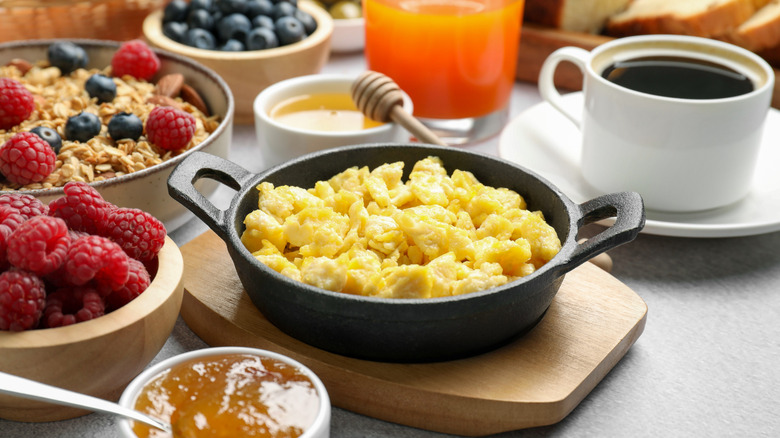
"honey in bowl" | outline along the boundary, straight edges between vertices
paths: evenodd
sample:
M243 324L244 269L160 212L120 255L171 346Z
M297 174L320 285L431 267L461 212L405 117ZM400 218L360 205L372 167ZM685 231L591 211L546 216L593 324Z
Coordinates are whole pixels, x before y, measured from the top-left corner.
M292 438L301 436L317 417L321 401L313 382L296 367L276 359L249 354L236 353L200 357L175 365L151 379L143 388L135 402L135 409L172 424L174 438L258 437L263 438ZM133 430L138 437L170 437L171 435L135 422Z
M270 112L270 117L278 122L288 126L300 129L319 131L357 131L377 127L383 124L366 117L357 108L350 95L343 93L319 93L297 96L284 100L273 107Z

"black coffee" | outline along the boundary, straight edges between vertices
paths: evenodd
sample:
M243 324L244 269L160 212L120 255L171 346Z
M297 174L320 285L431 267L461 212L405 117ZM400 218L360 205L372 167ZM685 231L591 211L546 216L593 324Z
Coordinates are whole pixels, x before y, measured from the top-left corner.
M732 97L748 93L754 90L754 85L748 77L728 67L710 62L686 58L657 56L659 57L645 57L616 62L603 71L602 77L618 85L640 92L667 97L689 99L715 99Z

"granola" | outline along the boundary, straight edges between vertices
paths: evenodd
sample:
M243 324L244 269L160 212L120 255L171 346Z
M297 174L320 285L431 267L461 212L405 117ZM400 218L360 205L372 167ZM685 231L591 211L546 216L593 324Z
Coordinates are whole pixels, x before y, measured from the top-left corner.
M147 141L144 135L136 141L130 139L114 140L108 135L107 126L112 116L123 111L135 114L145 123L149 114L154 107L155 84L127 76L113 79L117 85L117 96L112 102L98 104L84 89L84 84L91 75L98 73L110 76L110 66L103 69L79 69L68 75L62 75L58 68L48 66L48 62L40 61L25 72L15 63L0 67L0 77L8 77L20 81L35 97L35 109L28 119L7 131L0 129L0 146L18 132L29 131L37 126L44 126L56 130L62 138L62 147L57 157L55 170L43 181L22 186L5 181L0 181L0 191L23 189L43 189L63 186L70 181L94 182L120 176L145 169L161 163L194 147L206 139L220 124L219 116L214 115L208 116L191 104L178 97L172 99L176 101L177 107L193 115L197 121L195 133L187 148L177 151L170 151L159 148ZM101 118L102 126L100 134L84 143L66 140L64 133L64 127L69 117L76 115L83 111L91 112Z

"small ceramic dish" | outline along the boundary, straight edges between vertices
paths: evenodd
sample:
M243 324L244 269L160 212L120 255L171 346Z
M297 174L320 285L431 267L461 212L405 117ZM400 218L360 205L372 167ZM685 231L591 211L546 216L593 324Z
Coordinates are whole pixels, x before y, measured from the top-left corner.
M291 366L311 382L319 400L319 404L316 411L307 414L314 419L299 438L328 438L330 434L331 406L329 397L326 388L316 374L298 361L274 352L260 349L243 347L213 347L187 352L164 360L147 369L133 380L126 388L119 400L120 405L130 408L135 408L136 402L146 385L157 377L174 367L192 361L202 361L230 355L247 355L252 357L267 358ZM133 420L122 419L118 423L120 435L125 438L136 438L137 434L133 430ZM273 412L269 409L269 415L273 416ZM295 415L299 412L292 412L288 414ZM276 415L281 414L277 409Z
M397 123L386 123L372 128L347 131L322 131L293 127L287 124L281 123L270 116L271 110L280 103L288 99L319 93L342 93L349 96L352 84L358 76L338 74L315 74L289 79L270 86L258 95L254 102L255 124L256 133L265 168L271 167L291 159L310 153L335 147L368 143L395 142L409 141L409 133ZM414 111L411 100L403 91L404 109L410 114Z
M307 1L303 1L298 4L300 9L311 14L317 23L317 29L300 42L271 49L239 52L228 52L199 49L175 42L162 33L162 11L157 11L149 15L143 23L143 34L151 45L192 59L214 70L226 81L232 91L236 101L236 109L235 122L241 124L253 124L253 100L258 93L267 87L285 79L319 72L328 60L334 26L332 17L323 9Z
M363 50L365 43L365 20L362 18L334 19L334 30L331 43L331 51L335 53L349 53Z
M268 320L288 335L319 348L347 356L380 361L421 362L461 358L491 350L530 330L542 318L557 292L566 273L599 254L634 239L644 225L645 216L641 196L632 192L607 194L577 205L552 184L525 168L494 157L457 148L410 144L371 144L336 148L304 156L258 174L252 174L234 163L203 153L193 155L178 166L168 181L172 197L190 209L224 240L241 282L252 301ZM513 190L522 195L531 211L541 211L546 221L554 228L562 246L557 255L530 275L494 288L455 296L421 299L379 298L333 292L290 279L258 261L241 241L245 217L258 208L259 192L256 188L260 182L309 188L351 167L375 168L385 163L404 162L404 180L417 161L432 156L440 157L448 174L457 169L471 172L484 185ZM227 210L220 210L193 189L192 184L201 175L208 175L237 190ZM615 217L615 224L580 244L577 238L581 227L608 217Z
M94 319L62 327L13 332L0 331L0 371L104 399L117 400L127 384L147 366L165 344L177 320L183 295L183 258L177 246L169 237L158 255L158 267L148 288L134 300L112 312ZM0 394L0 418L18 421L35 422L62 420L88 414L84 410Z
M220 156L226 157L231 143L234 108L233 97L227 85L215 72L187 58L167 52L157 51L161 64L160 70L151 82L166 74L179 73L183 75L186 83L195 89L203 99L212 113L220 117L221 122L214 132L202 142L190 150L157 165L124 175L90 183L108 201L118 206L138 208L151 214L164 223L169 232L192 218L192 214L185 209L170 200L166 188L166 180L174 166L195 149ZM0 44L0 65L5 65L16 57L33 62L47 59L47 49L53 42L62 40L34 40ZM84 48L89 58L88 68L104 68L110 65L112 56L120 46L120 42L76 39L71 41ZM63 187L49 189L16 191L37 197L46 204L64 195ZM208 197L218 186L210 182L199 187Z

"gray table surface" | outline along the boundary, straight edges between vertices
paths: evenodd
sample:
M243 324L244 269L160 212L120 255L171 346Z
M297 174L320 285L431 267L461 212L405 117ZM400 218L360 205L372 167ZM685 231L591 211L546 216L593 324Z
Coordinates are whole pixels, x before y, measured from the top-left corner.
M686 436L739 437L780 436L780 253L780 231L756 236L715 239L673 238L642 234L633 242L610 251L614 261L613 275L634 290L649 305L647 324L642 335L626 355L581 403L565 419L554 425L495 435L499 437L537 437L541 436L610 437ZM117 436L114 418L100 414L92 414L77 419L47 423L23 423L0 420L0 438L91 437ZM331 430L333 438L427 438L450 436L381 421L334 407ZM230 158L253 172L263 168L257 149L253 126L235 126ZM152 363L179 353L208 346L179 318L171 336ZM534 84L517 83L513 92L511 114L515 116L541 100ZM334 55L322 72L357 73L366 68L361 55ZM181 246L208 229L200 221L194 219L169 234ZM463 147L491 154L497 154L497 137L482 143ZM221 190L216 197L217 206L231 195L230 189Z

